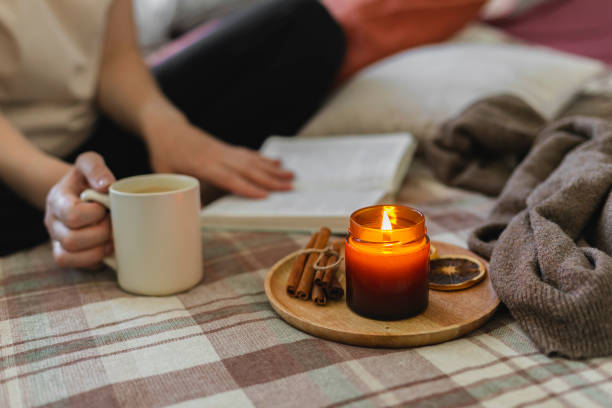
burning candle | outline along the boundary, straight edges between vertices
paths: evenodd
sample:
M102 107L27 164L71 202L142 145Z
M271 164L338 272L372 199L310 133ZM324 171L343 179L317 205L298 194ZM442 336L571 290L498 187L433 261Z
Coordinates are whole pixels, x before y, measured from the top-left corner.
M349 236L347 237L345 254L346 262L347 305L355 312L366 317L382 320L398 320L419 314L425 310L428 302L429 240L426 231L425 218L422 213L409 207L390 205L361 208L350 216Z

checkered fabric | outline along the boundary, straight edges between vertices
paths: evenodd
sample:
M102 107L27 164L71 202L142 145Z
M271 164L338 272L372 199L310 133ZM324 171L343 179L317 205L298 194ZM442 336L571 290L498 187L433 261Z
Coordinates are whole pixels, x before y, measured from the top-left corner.
M501 310L482 328L463 338L438 345L397 350L354 347L314 338L285 323L269 306L262 286L269 267L282 257L304 245L308 236L282 233L204 232L205 281L187 293L159 298L132 296L119 289L112 271L63 270L55 266L47 245L0 260L0 406L93 406L270 407L295 406L348 407L408 406L415 407L459 407L612 406L612 357L577 361L547 357L538 351L506 311ZM421 208L426 213L431 238L464 246L468 231L484 219L492 203L491 198L445 187L434 180L426 168L415 162L399 196L399 201Z

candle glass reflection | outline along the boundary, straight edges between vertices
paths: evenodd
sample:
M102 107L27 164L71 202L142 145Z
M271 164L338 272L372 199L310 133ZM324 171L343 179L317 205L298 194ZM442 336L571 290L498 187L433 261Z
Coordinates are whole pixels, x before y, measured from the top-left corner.
M346 240L346 264L347 304L355 312L366 317L382 320L399 320L422 313L426 308L428 303L429 243L425 223L425 218L422 213L409 207L392 205L381 205L359 209L350 216L349 234Z

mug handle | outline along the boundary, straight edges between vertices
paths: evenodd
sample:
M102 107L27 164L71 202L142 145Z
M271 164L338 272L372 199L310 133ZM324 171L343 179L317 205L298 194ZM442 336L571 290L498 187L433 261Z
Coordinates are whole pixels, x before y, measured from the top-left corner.
M93 201L99 203L103 205L110 210L110 199L108 194L103 194L91 189L85 189L80 195L80 199L83 201ZM103 262L108 266L116 271L118 270L118 264L115 255L111 255L103 258Z

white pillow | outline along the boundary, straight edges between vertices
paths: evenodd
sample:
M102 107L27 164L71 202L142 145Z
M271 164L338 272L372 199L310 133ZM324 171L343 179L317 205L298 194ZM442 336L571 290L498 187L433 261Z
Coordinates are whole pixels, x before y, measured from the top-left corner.
M185 32L195 27L203 22L218 18L223 17L237 10L253 4L262 2L264 0L178 0L177 7L173 27L180 32Z
M241 8L264 1L262 0L133 0L135 18L141 50L145 54L149 54L170 40L170 33L174 30L183 33L207 21L225 16Z
M482 43L453 42L417 48L397 54L381 61L361 72L333 95L323 108L312 118L299 133L304 136L321 135L398 132L409 131L421 140L433 137L441 124L458 114L473 102L495 94L510 93L522 98L546 119L553 119L588 79L603 71L604 67L600 62L555 51L545 48L512 43L497 43L486 41Z
M504 18L515 17L526 12L535 7L548 2L555 1L559 2L559 0L489 0L482 9L481 17L486 20L491 20Z
M169 40L171 27L176 14L177 0L133 0L135 18L140 46L143 53L147 54L154 50Z

